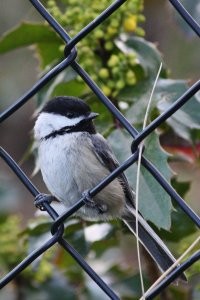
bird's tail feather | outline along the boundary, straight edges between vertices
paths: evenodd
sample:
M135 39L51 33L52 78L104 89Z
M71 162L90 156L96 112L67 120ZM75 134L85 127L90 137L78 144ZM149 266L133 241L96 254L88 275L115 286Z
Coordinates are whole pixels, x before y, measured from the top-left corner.
M138 214L138 234L139 240L157 264L159 268L160 268L162 272L166 271L176 260L171 253L167 247L163 242L153 230L140 214ZM136 213L135 209L131 207L128 206L128 212L123 216L123 220L124 222L135 235L136 233L136 216L135 218ZM180 277L181 280L188 281L183 273Z

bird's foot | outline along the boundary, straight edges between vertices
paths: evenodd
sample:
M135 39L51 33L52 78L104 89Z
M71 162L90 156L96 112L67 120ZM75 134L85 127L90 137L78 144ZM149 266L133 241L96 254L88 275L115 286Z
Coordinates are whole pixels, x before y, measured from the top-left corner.
M103 214L103 213L107 212L108 208L106 204L100 204L95 202L90 195L88 190L87 190L82 193L82 194L84 198L84 201L87 207L88 206L89 208L96 209L97 209L99 214Z
M50 204L54 199L55 198L51 195L42 193L40 193L35 197L34 204L35 206L42 211L45 211L45 208L43 204L46 203Z

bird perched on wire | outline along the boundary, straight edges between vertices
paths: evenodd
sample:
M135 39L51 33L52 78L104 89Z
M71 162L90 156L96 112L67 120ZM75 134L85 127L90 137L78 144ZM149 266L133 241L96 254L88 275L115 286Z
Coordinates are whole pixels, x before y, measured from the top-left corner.
M85 192L94 187L113 171L119 164L108 144L101 134L98 134L92 121L99 115L91 111L90 107L82 100L74 97L64 97L59 96L49 101L43 108L37 118L34 129L34 135L38 145L38 149L39 163L44 181L48 189L54 197L69 207L74 204L82 197ZM115 218L121 218L135 235L136 227L136 223L134 199L134 193L131 188L124 173L122 173L93 198L86 202L86 204L76 212L76 215L84 219L91 220L109 220ZM163 272L167 269L175 262L175 259L166 246L144 219L140 213L138 219L138 233L140 241Z

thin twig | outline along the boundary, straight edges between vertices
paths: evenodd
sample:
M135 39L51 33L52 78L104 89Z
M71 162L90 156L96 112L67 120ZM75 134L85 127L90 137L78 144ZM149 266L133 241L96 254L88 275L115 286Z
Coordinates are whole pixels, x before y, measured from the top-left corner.
M145 293L139 300L142 300L146 298L142 298L145 296L146 297L151 290L156 286L171 272L185 257L198 243L199 241L200 243L200 236L197 237L197 238L188 248L174 263L174 264L170 266L171 267L167 269L153 284Z
M141 164L142 152L143 146L143 142L142 142L139 147L139 152L137 168L136 188L136 194L135 198L136 206L136 230L137 248L137 252L139 269L141 286L142 291L142 295L143 295L145 294L144 289L144 284L142 272L141 261L139 244L138 229L138 212L139 194L140 174ZM162 70L162 63L161 63L155 80L150 96L147 106L143 123L143 131L145 127L146 127L150 109L150 107L157 82L159 78L161 70ZM142 296L142 299L145 299L144 296Z

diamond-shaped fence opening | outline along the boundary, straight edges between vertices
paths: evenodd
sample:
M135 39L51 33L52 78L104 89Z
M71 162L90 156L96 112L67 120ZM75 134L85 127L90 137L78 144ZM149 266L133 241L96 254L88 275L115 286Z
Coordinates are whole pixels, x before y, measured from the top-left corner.
M101 90L76 60L77 53L76 46L80 41L119 8L127 0L117 0L105 10L94 20L71 39L68 34L50 14L38 0L29 0L35 8L59 35L66 44L65 51L65 58L45 75L35 83L33 87L29 90L1 114L1 123L14 113L28 101L33 96L53 78L67 67L71 66L76 73L81 76L84 81L99 99L115 117L133 138L131 149L133 154L101 182L97 186L90 190L90 195L93 196L99 192L121 173L135 163L138 158L138 146L143 140L187 102L190 100L193 95L199 91L200 87L200 80L194 84L163 113L152 122L143 130L139 132L134 128L114 105L103 93ZM14 278L29 265L39 256L56 243L58 243L73 257L82 268L111 299L120 299L115 293L95 272L82 257L63 237L64 226L63 222L86 203L84 196L69 209L60 216L48 203L44 203L44 208L54 221L51 228L52 237L40 247L30 254L18 265L0 280L0 288L2 288ZM165 179L152 163L143 155L141 160L142 164L163 188L163 192L168 193L191 220L200 228L200 219ZM165 278L148 293L145 299L152 299L157 295L183 272L200 258L200 250L199 250L176 268ZM1 148L1 157L8 165L34 197L40 193L23 171L4 149ZM169 0L177 11L199 37L200 35L200 27L193 19L179 1L173 0Z

